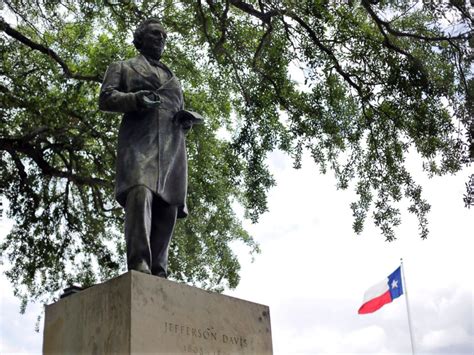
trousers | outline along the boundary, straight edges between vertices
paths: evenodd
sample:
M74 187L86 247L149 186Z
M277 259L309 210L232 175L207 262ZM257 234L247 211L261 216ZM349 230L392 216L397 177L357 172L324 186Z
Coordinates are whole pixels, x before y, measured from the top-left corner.
M145 186L140 185L132 188L127 195L125 207L125 235L127 250L127 259L128 269L147 273L166 278L167 276L168 252L177 216L177 207L167 203Z

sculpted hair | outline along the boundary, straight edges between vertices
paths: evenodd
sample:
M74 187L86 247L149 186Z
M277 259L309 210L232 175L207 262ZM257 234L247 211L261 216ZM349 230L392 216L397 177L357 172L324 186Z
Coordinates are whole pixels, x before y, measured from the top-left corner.
M156 18L151 18L146 20L142 21L136 29L133 36L134 36L133 43L136 49L138 50L141 48L142 44L143 37L146 32L148 25L153 24L158 24L160 28L160 30L163 34L166 39L167 35L167 34L163 26L162 26L160 21Z

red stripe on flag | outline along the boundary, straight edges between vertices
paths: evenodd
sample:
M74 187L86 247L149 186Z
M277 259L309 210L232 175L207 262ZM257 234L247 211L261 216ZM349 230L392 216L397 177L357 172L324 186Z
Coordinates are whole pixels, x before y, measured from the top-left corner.
M368 301L361 306L358 311L359 314L364 314L371 313L376 311L386 304L392 302L392 299L389 290L381 295Z

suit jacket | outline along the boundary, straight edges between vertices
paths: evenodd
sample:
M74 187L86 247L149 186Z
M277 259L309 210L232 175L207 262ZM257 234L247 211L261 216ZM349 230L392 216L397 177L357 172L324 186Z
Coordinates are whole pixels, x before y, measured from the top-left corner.
M174 119L174 115L183 108L183 98L182 89L176 77L165 65L161 67L169 73L165 81L157 75L157 70L149 64L144 56L140 55L132 59L113 63L108 68L101 89L99 100L100 110L124 113L119 131L115 192L117 201L124 207L127 193L132 186L143 185L147 187L169 204L178 206L178 218L187 217L186 199L187 187L187 159L185 147L185 138L186 132L178 121ZM134 93L141 90L153 90L161 98L161 104L158 108L148 109L138 109Z

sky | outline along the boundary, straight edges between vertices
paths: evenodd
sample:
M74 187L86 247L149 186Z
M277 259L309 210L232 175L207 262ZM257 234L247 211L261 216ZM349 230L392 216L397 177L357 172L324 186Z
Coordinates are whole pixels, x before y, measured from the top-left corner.
M352 230L352 215L349 205L355 198L353 192L335 190L335 181L331 174L322 175L308 157L304 157L302 170L292 169L292 160L277 150L268 157L268 164L278 184L269 191L269 211L262 216L258 225L245 221L245 226L260 244L262 251L253 261L244 245L232 245L242 264L240 285L234 290L226 290L225 294L270 306L274 354L411 354L407 315L406 294L372 314L358 316L357 311L361 305L366 289L385 278L398 267L403 257L408 297L412 321L416 354L474 354L473 307L473 232L474 210L465 208L462 199L467 178L474 170L468 168L456 175L428 179L419 169L420 163L415 156L408 160L417 180L423 185L425 196L433 206L429 218L431 234L426 241L418 238L416 218L408 213L402 213L403 223L396 231L398 240L387 243L369 219L362 234L357 237ZM36 319L41 313L41 307L31 304L24 315L19 314L20 302L13 297L11 287L3 274L0 278L0 354L40 354L42 344L42 323L38 334L34 331ZM11 221L4 218L0 223L0 239L11 229Z

